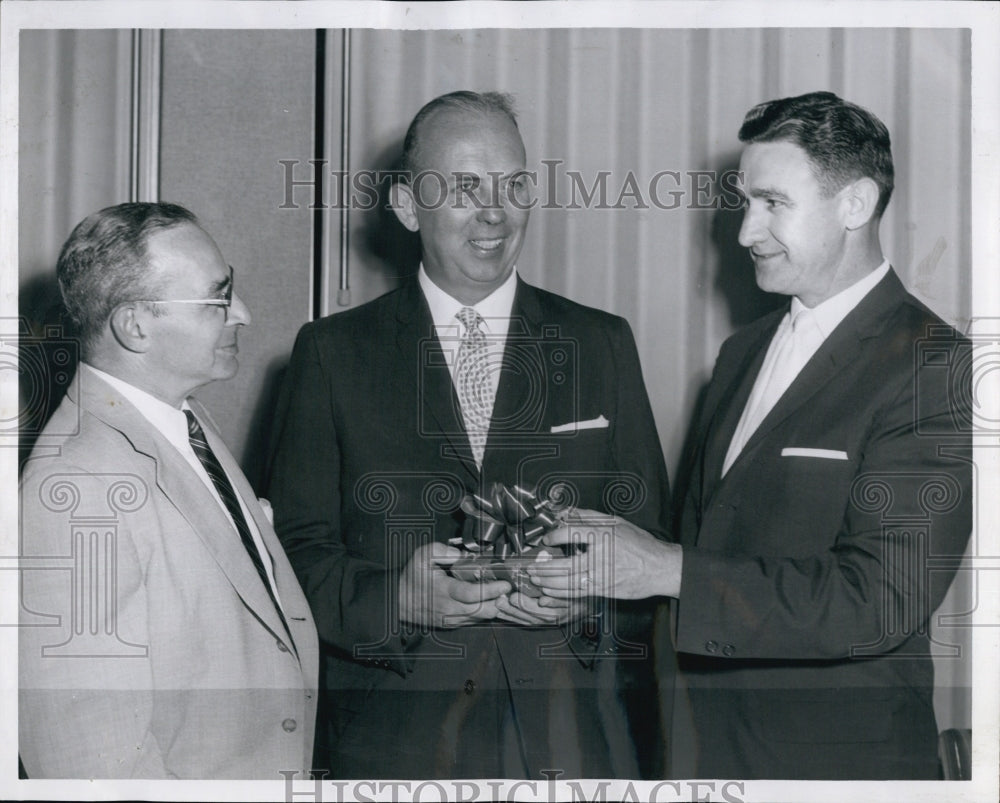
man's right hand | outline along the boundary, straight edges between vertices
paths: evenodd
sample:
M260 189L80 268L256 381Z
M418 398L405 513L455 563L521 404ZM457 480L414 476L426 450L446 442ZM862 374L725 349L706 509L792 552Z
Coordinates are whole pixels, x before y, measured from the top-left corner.
M498 618L497 601L511 592L511 583L502 580L487 582L468 582L454 578L447 573L446 568L463 556L457 548L441 543L434 542L417 548L400 575L399 585L400 619L418 625L439 628L452 628Z

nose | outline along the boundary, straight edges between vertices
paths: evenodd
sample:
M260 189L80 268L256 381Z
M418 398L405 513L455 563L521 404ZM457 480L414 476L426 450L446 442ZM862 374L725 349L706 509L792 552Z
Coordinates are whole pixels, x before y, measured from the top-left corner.
M506 217L506 213L502 206L487 206L480 210L478 217L481 221L495 225L502 223Z
M762 240L763 234L763 228L761 222L759 213L755 210L753 205L748 203L745 208L742 222L739 230L738 241L742 247L748 248Z
M505 199L499 186L494 178L493 182L483 182L478 193L478 207L477 217L480 221L495 225L504 222L506 218ZM495 186L490 187L491 183Z
M234 290L228 313L227 321L227 325L250 325L252 317L249 309L236 292Z

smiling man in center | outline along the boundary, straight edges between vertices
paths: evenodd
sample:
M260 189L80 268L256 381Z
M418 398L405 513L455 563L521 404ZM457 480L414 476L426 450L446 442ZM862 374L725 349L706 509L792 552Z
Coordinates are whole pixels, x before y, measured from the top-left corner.
M494 483L537 490L538 495L629 516L660 537L668 532L667 476L631 330L624 319L586 307L524 283L515 268L529 217L524 148L507 95L456 91L424 105L409 127L403 147L403 179L393 189L393 207L401 223L421 237L422 262L416 277L369 304L305 325L297 338L280 406L270 487L278 532L310 600L324 647L324 699L315 765L340 778L545 778L544 770L570 777L627 777L664 772L658 760L656 699L648 644L649 606L598 608L530 597L504 579L470 583L451 568L463 555L454 542L463 530L462 496L483 493ZM648 715L628 720L628 708Z

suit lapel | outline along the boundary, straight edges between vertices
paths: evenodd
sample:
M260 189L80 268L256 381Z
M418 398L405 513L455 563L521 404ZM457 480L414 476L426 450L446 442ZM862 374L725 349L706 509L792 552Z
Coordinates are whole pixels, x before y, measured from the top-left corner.
M276 586L278 582L278 569L275 556L281 553L281 548L251 486L236 461L221 438L216 432L208 416L202 413L201 405L197 403L196 412L210 447L225 471L234 489L243 502L255 524L267 554L261 556L263 560L269 561ZM265 617L265 622L278 634L286 632L274 609L267 591L262 585L256 569L248 558L243 569L249 567L257 582L250 581L252 589L263 589L263 596L258 595L262 605L254 611L274 613L273 620ZM287 619L292 610L287 607L287 602L282 595L283 612ZM246 550L237 533L237 542L242 556ZM216 507L221 511L217 503Z
M184 458L149 422L137 409L114 389L93 374L81 381L81 407L120 433L129 440L135 450L154 462L157 487L186 520L250 610L275 634L283 637L286 632L253 564L232 524L208 489ZM228 451L209 426L205 426L206 435L213 449L234 482L243 477ZM238 490L245 500L256 498L247 496L241 485ZM247 504L250 509L258 506Z
M417 388L418 397L420 430L433 435L443 435L448 442L451 454L455 455L472 478L478 482L479 472L474 460L462 417L459 404L440 340L436 336L429 308L417 282L411 280L399 293L394 323L398 353L397 368L409 387Z
M781 314L775 314L775 320L752 339L741 358L727 376L720 377L720 387L716 411L710 422L705 443L705 457L703 462L702 489L701 499L708 501L721 479L722 467L731 441L757 376L760 371L768 346L781 319Z
M526 341L533 341L539 337L542 317L541 311L535 291L518 278L517 284L503 356L484 459L484 466L488 460L492 464L501 459L504 451L499 445L505 436L524 429L524 422L519 420L521 414L532 407L532 393L538 394L538 377L532 367L533 355L525 353Z
M839 373L857 359L864 340L876 336L884 329L891 310L898 305L905 294L905 290L895 273L890 270L886 277L845 317L812 357L752 435L731 468L730 473L737 468L741 460L772 434L777 427L805 406L818 393L824 390ZM729 432L730 439L739 417L738 412ZM713 467L716 477L721 469L721 461ZM770 341L768 337L762 348Z

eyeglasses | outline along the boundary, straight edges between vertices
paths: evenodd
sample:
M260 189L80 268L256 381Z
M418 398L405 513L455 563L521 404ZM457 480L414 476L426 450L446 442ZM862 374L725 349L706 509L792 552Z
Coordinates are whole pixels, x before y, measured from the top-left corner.
M132 303L161 304L189 304L209 306L215 306L223 308L226 320L228 321L234 290L234 269L230 264L229 269L229 279L225 290L222 296L218 298L196 299L163 299L159 300L135 299Z

